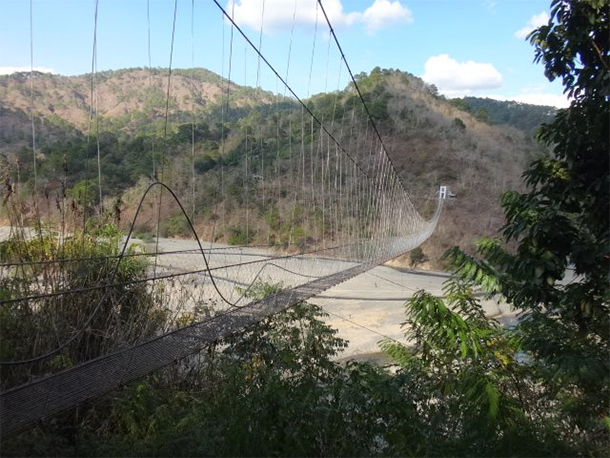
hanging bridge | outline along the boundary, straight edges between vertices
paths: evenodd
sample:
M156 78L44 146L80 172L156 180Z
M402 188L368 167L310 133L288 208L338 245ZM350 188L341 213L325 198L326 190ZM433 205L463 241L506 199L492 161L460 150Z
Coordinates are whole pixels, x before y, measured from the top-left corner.
M86 180L97 190L80 210L64 195L58 199L52 229L44 229L43 189L37 171L36 131L32 129L33 204L38 224L26 221L20 212L25 198L12 187L4 203L14 210L10 237L4 246L0 268L0 310L6 324L1 359L0 432L3 438L20 431L34 423L200 351L235 332L419 246L431 235L437 225L446 191L440 192L436 207L425 218L417 211L388 153L381 134L346 59L321 1L310 0L317 19L310 54L302 57L310 61L309 80L317 71L331 78L349 73L349 89L330 93L321 104L314 98L302 98L292 89L288 71L292 56L292 38L287 45L286 72L277 68L265 57L262 27L257 36L249 37L220 2L203 4L222 22L223 69L220 105L222 116L217 162L201 177L195 172L197 111L180 114L190 127L188 171L179 177L173 166L176 161L175 145L167 140L171 128L172 58L177 9L182 2L175 1L168 71L163 80L166 100L158 107L165 131L150 149L152 167L124 237L92 230L92 221L100 221L109 201L100 162L96 33L93 42L89 129L91 162L99 166ZM161 228L169 223L181 226L183 236L176 250L162 246ZM239 81L253 84L249 107L235 97ZM149 224L157 236L146 242L135 237L139 227ZM271 81L275 91L261 90L262 80ZM203 204L207 212L207 225L199 224ZM193 82L191 100L196 100L201 89ZM236 68L250 71L250 78L237 76ZM29 77L31 92L35 98L33 75ZM98 1L94 2L97 29ZM248 114L236 119L236 111ZM321 71L314 66L324 60Z

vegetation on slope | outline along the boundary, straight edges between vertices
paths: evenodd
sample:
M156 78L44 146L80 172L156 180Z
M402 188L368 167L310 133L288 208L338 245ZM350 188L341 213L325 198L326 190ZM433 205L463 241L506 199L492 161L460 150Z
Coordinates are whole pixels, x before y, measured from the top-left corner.
M47 202L40 202L38 207L53 209L55 199L86 197L88 205L97 205L97 144L99 140L104 208L111 208L120 200L125 221L133 214L134 194L154 173L175 190L187 207L193 208L197 227L204 237L218 237L225 242L299 244L309 239L315 244L317 228L304 226L305 214L298 221L287 216L302 212L293 206L294 185L289 176L287 124L293 124L292 141L312 145L318 133L299 130L302 111L287 99L255 89L234 85L204 69L174 70L166 135L164 112L166 69L129 69L96 74L99 119L92 135L89 130L90 74L71 78L37 73L34 79L34 118L37 128L37 160L39 187ZM439 231L423 249L428 259L438 264L441 253L454 243L469 244L481 235L491 235L502 217L495 202L503 190L519 188L519 177L528 159L543 153L528 135L509 127L491 126L452 106L420 79L402 71L375 69L369 74L357 75L358 84L392 157L418 208L426 215L434 207L435 192L442 183L459 196L447 206ZM29 113L30 97L27 73L0 77L3 104L0 125L0 167L3 182L10 181L15 190L31 195L34 154L31 149ZM338 127L360 101L351 85L344 90L315 96L305 102L320 120ZM249 161L249 167L263 162L277 174L273 184L250 179L241 174L246 154L257 160ZM262 202L272 186L281 188L274 207ZM148 222L138 227L138 232L149 232L155 228ZM163 219L173 218L176 209L164 208ZM220 216L218 208L231 209L230 217ZM252 222L244 221L246 206ZM168 165L160 177L163 158ZM216 222L219 217L224 221L220 231ZM42 214L51 222L58 216ZM252 175L263 175L253 168ZM228 88L231 100L225 100ZM284 114L277 116L279 107Z
M480 237L494 235L502 220L502 214L497 202L504 191L520 189L522 185L520 177L529 160L549 154L547 148L537 143L530 134L509 126L492 125L478 120L476 116L456 108L437 93L434 87L407 73L376 68L369 75L357 74L357 82L371 98L377 111L385 114L378 121L394 163L407 186L415 203L424 213L433 209L435 193L439 185L447 185L457 196L456 200L447 202L437 232L421 247L434 265L439 266L442 253L454 244L469 246Z
M134 134L141 131L150 132L150 123L154 124L163 119L165 113L168 69L155 69L132 68L95 73L95 99L91 100L91 74L70 77L34 72L32 82L33 92L30 92L29 73L17 73L0 76L0 98L4 109L21 110L38 118L50 119L87 133L90 127L90 112L93 107L97 111L100 132L127 133ZM240 107L269 102L274 99L270 93L251 88L236 85L205 69L195 68L191 69L173 69L172 74L172 89L169 100L170 123L187 122L220 106L223 100L223 94L228 90L233 94L234 106ZM2 133L7 136L7 131L3 129ZM44 142L45 138L41 136L40 140ZM0 146L7 147L10 143Z
M451 99L450 103L456 107L475 116L478 120L492 124L506 124L534 135L536 130L541 124L552 122L557 109L549 106L540 106L511 101L501 101L488 98L471 97L467 96L462 98Z

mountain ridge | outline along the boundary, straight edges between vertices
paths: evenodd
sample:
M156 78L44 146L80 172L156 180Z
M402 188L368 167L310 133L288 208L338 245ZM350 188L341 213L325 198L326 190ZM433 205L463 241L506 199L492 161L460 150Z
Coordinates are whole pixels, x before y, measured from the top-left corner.
M244 206L238 167L242 162L249 129L259 135L262 147L266 135L272 143L275 135L274 112L280 106L298 118L299 108L295 101L260 89L236 85L205 69L172 70L170 98L166 99L167 69L133 68L95 74L96 90L91 98L91 74L72 77L37 74L32 80L34 107L32 111L28 73L0 77L0 161L10 165L20 161L26 166L31 144L30 112L34 114L42 182L57 183L66 156L75 177L65 182L69 189L76 188L87 169L79 151L88 148L86 139L99 129L105 187L110 195L131 195L141 177L148 177L152 159L147 142L164 141L172 150L172 169L165 178L180 193L187 193L184 175L190 168L195 170L198 189L208 189L209 197L202 196L197 226L205 233L214 222L214 212L207 201L219 201L207 184L214 181L220 163L226 164L228 176L235 183L234 196L224 198L234 207ZM490 124L472 112L439 95L432 86L407 72L378 68L355 77L372 117L383 137L389 154L413 199L424 215L430 213L439 184L447 185L459 198L448 203L438 232L423 248L429 258L437 263L441 253L452 244L467 245L482 235L492 235L502 220L497 202L503 190L521 187L520 176L528 161L546 152L534 142L531 133L510 126ZM337 109L349 112L360 100L351 83L345 90L312 96L304 102L321 120L337 119ZM89 119L95 107L97 93L98 125L89 127ZM231 218L231 227L239 228L242 223L237 215ZM267 209L261 209L259 226L264 228ZM228 232L220 236L225 242L231 238ZM123 201L127 207L134 204L125 196ZM169 121L165 125L166 107Z

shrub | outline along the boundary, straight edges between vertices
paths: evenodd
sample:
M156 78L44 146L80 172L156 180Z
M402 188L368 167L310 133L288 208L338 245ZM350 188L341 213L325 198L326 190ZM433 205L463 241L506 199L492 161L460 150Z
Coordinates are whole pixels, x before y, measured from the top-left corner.
M167 237L185 236L191 234L191 229L185 216L181 212L180 214L173 216L169 218L161 224L160 231L161 236Z
M231 245L247 245L253 241L253 231L246 231L245 227L238 226L234 226L229 229L229 234L228 243Z
M201 174L207 171L213 169L216 164L216 160L207 154L203 156L195 159L194 166L196 171Z
M147 261L138 245L131 245L127 251L128 256L119 261L119 250L122 245L122 234L115 228L104 224L99 231L91 233L78 232L61 243L54 237L50 236L28 240L14 238L2 243L2 260L12 262L12 266L5 267L4 275L0 282L0 295L6 300L1 309L0 333L3 337L0 351L3 361L23 360L39 356L60 348L54 355L35 365L8 367L1 372L3 388L28 379L33 375L53 371L97 357L121 346L135 342L152 335L162 326L165 316L145 283L140 281L147 276Z
M459 118L455 117L453 121L453 125L459 130L463 131L466 130L466 126L463 121Z
M422 248L418 246L409 253L411 264L412 266L416 266L428 260L428 259L424 252Z

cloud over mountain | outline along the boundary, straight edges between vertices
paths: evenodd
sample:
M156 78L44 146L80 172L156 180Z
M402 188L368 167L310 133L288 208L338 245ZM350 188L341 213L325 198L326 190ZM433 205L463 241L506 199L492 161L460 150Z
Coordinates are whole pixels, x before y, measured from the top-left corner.
M441 93L450 97L456 97L472 94L477 91L500 88L503 84L503 80L502 76L499 72L492 64L486 63L480 63L472 61L459 62L451 57L447 54L442 54L437 56L433 56L428 59L425 64L425 71L421 78L428 83L436 85Z
M502 101L514 101L533 105L550 106L558 108L565 108L569 106L570 102L564 95L545 93L523 93L518 95L508 96L491 95L488 97Z
M375 0L374 4L364 11L362 15L362 22L364 22L367 32L371 34L375 33L378 30L391 25L403 23L409 23L413 22L413 17L411 11L405 7L398 1L391 2L388 0Z
M244 25L256 30L260 30L262 25L264 33L271 34L283 30L289 30L292 26L309 28L325 20L323 14L315 1L308 2L289 0L229 0L227 7L228 14L233 14L235 22L239 25ZM362 24L370 35L384 28L401 23L411 23L413 19L411 11L398 0L375 0L365 11L345 12L341 0L325 0L324 8L333 27L342 27Z

